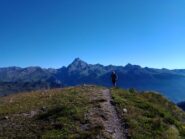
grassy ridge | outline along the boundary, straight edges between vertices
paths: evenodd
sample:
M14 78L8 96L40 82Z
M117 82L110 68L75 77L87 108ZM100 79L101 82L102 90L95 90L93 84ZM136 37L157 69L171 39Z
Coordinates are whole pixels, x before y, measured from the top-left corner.
M132 90L113 89L111 90L113 99L115 102L120 115L123 121L127 123L129 127L128 126L130 136L134 139L144 139L148 138L161 139L178 139L185 138L185 126L184 122L185 118L185 114L175 105L163 97L161 95L150 92L144 93L137 93L136 91ZM128 112L124 112L123 108L124 109L127 109Z
M94 91L98 89L97 87L72 87L72 88L49 90L50 91L36 91L38 92L20 94L4 97L0 99L0 138L6 137L11 138L45 138L43 139L52 138L68 138L66 139L75 138L85 138L89 137L90 138L94 136L98 133L97 129L88 127L90 128L84 130L83 125L87 125L89 124L85 116L92 104L90 102L89 95Z
M94 121L95 117L89 115L92 109L96 111L100 107L99 103L102 101L101 94L98 94L102 88L95 86L80 86L76 87L72 87L61 89L57 89L42 91L38 91L30 93L22 93L0 98L0 139L9 138L38 138L48 139L52 138L57 139L93 139L97 137L102 137L102 133L103 127L101 122L98 123ZM133 90L125 90L114 88L111 92L115 105L123 122L128 125L128 134L134 139L181 139L185 138L185 113L172 103L160 95L150 92L140 94ZM102 115L102 110L95 113ZM127 108L127 112L123 111Z

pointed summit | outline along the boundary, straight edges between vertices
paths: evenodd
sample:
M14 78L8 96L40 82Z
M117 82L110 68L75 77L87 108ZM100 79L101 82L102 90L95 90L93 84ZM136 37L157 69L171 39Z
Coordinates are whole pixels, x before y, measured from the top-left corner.
M73 62L68 66L68 69L73 70L81 70L89 66L88 65L88 64L79 58L75 58Z
M138 69L142 68L138 65L133 65L129 63L127 65L126 64L124 68L129 70L132 69Z
M79 65L84 64L89 65L87 63L79 58L75 58L74 61L69 65L78 65L81 64Z
M131 68L133 65L129 63L126 65L125 64L125 68Z
M83 62L85 61L81 60L78 56L78 58L75 58L72 63Z

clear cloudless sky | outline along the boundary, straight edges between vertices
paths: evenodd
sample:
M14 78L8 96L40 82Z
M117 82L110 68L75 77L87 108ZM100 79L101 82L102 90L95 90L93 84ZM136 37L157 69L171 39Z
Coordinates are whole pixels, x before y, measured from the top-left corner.
M59 68L72 62L74 58L79 57L83 60L91 64L100 63L106 65L112 64L117 65L124 65L128 63L157 68L168 68L172 69L177 68L185 68L185 0L0 0L0 67L15 66L27 67L28 66L35 66Z

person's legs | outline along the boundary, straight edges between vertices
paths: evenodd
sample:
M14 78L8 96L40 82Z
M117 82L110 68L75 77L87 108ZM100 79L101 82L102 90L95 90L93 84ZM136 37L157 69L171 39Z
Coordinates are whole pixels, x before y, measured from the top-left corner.
M116 81L114 80L112 80L112 83L115 88L116 86Z

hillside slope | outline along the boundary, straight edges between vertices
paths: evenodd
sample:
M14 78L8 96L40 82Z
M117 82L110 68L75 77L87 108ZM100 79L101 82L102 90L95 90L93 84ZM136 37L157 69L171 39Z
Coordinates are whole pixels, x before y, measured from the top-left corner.
M113 99L117 108L117 110L123 122L125 122L125 126L127 126L129 130L129 134L132 138L137 139L153 138L158 139L178 139L185 138L185 113L174 104L159 94L153 93L154 92L149 92L137 93L134 89L128 90L117 89L113 89L111 90L113 98Z
M50 138L61 139L84 139L86 138L93 139L97 138L102 139L122 139L130 137L134 139L138 139L155 137L158 139L181 138L185 138L185 113L173 104L160 95L159 94L149 93L137 94L134 90L108 89L103 87L91 86L79 86L75 87L70 87L62 89L57 89L18 94L0 98L0 138L41 138L46 139Z

